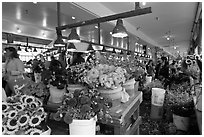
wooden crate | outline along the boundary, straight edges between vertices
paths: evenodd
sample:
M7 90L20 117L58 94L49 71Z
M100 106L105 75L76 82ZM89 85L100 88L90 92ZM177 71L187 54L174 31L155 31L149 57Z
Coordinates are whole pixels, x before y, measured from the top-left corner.
M112 132L108 132L100 131L104 134L124 135L132 135L139 134L139 125L141 122L141 118L139 115L139 108L140 104L142 101L142 92L138 92L140 91L136 92L135 96L131 98L128 102L124 103L120 103L118 106L111 108L110 113L112 117L112 120L107 123L103 123L101 120L101 125L106 128L112 130ZM100 129L103 130L105 129Z

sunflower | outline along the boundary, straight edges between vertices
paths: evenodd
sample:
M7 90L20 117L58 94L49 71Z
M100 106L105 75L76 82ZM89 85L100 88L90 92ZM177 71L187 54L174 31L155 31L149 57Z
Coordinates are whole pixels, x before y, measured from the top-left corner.
M18 130L18 128L10 129L7 127L6 132L7 135L15 135L15 132L19 131Z
M14 107L19 111L23 111L25 107L25 106L21 104L22 105L18 105Z
M11 110L10 112L9 110L8 117L9 118L11 119L16 117L18 113L16 110Z
M34 127L33 131L30 132L30 135L40 135L42 132L42 130L35 128Z
M28 118L30 117L26 114L23 115L22 114L18 120L18 124L21 126L24 126L28 123L30 118Z
M7 111L9 107L7 103L6 102L2 102L2 110L3 112Z
M38 102L38 106L43 106L43 104L41 100L37 98L36 99L37 104Z
M41 116L41 120L43 120L47 117L47 113L44 113L39 116Z
M26 99L27 95L22 95L20 98L20 102L24 103L25 101L25 97Z
M25 101L25 103L29 104L30 103L35 101L35 98L32 96L26 96Z
M8 119L7 123L7 127L10 129L17 129L18 128L18 124L16 119Z
M38 103L36 102L31 102L30 101L29 106L31 109L36 109L38 107Z
M185 61L187 65L191 65L192 64L192 60L190 59L188 59Z
M45 113L44 108L40 107L38 108L36 113L39 115L43 115Z
M6 132L7 134L7 130L6 126L2 126L2 135L5 135Z
M37 116L33 116L30 118L29 125L33 127L34 127L38 126L41 122L41 117L36 115Z

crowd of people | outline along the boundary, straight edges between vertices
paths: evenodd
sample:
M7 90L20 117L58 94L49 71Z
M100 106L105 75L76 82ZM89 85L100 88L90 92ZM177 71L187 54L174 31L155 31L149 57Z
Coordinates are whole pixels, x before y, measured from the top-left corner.
M153 80L156 79L163 81L166 88L172 81L179 82L181 81L180 75L183 74L185 68L186 70L185 63L179 63L178 61L174 60L170 63L166 57L162 57L158 59L157 58L157 62L155 62L151 59L150 58L145 67L147 76L151 76ZM92 57L94 53L94 52L90 53L85 59L84 53L78 52L72 52L65 56L67 58L62 57L58 59L57 59L53 56L51 57L51 61L46 61L43 55L39 54L36 58L27 62L27 64L31 64L32 68L33 77L30 78L34 81L36 81L39 74L45 69L53 69L50 67L54 66L58 66L68 68L71 66L85 62L89 62L93 59ZM24 63L19 59L19 55L17 54L17 50L13 47L8 47L4 49L6 52L4 56L5 58L5 62L3 62L4 66L3 67L3 75L2 82L3 88L5 91L6 96L11 96L12 94L12 89L9 85L10 81L12 81L19 78L20 77L25 74L25 70L24 72L25 67ZM201 72L202 68L202 64L201 60L197 58L196 61ZM200 80L201 82L201 78L200 76ZM181 80L185 80L185 77L184 79Z

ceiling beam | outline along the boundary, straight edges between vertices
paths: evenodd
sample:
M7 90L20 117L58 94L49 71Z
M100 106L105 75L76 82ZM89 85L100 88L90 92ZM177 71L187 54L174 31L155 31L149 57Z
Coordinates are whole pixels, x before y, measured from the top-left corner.
M110 21L120 19L118 18L124 19L122 18L127 18L131 17L138 16L150 13L152 13L151 8L152 7L149 7L141 9L137 9L130 11L121 13L112 15L99 18L89 20L85 21L83 21L75 23L62 26L60 26L56 27L56 30L60 30L69 29L82 26L88 25L101 23Z

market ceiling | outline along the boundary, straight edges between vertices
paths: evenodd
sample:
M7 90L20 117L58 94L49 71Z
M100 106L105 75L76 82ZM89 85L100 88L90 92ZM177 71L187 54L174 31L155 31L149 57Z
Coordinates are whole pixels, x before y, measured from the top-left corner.
M191 32L197 8L197 2L147 2L146 5L140 4L141 8L151 7L153 13L123 19L124 25L129 33L130 39L130 46L134 46L136 42L147 45L149 47L156 46L160 47L176 56L179 52L182 56L187 50L190 42ZM40 2L36 3L30 2L2 2L2 30L3 32L40 38L41 39L46 39L45 44L47 44L47 40L52 41L56 39L56 28L58 24L57 19L57 2ZM134 2L65 2L61 2L61 15L60 13L61 21L61 25L65 25L83 21L116 14L133 10L135 6ZM127 41L126 39L112 38L110 33L113 29L116 23L116 20L108 22L101 23L101 41L103 44L117 46L123 46ZM97 23L92 25L78 27L77 30L81 39L98 43ZM71 30L67 29L62 32L64 36L68 36ZM18 38L24 41L23 38ZM166 40L168 36L170 39ZM5 38L4 34L2 38Z

